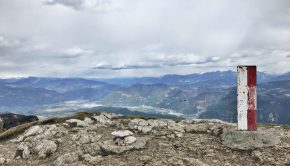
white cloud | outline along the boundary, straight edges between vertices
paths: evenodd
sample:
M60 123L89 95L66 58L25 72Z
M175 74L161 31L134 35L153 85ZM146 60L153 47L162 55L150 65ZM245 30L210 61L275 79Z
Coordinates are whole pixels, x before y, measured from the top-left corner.
M20 41L16 40L10 40L5 37L0 35L0 47L12 47L16 46L20 44Z
M63 76L104 77L125 76L143 76L169 74L173 73L184 74L217 70L235 70L237 64L257 64L259 69L269 72L286 72L290 70L290 20L289 13L290 2L286 0L265 1L259 0L232 1L226 0L209 1L151 0L48 0L44 1L34 0L28 0L24 2L16 0L1 0L0 5L0 59L1 63L0 68L0 76L6 75Z

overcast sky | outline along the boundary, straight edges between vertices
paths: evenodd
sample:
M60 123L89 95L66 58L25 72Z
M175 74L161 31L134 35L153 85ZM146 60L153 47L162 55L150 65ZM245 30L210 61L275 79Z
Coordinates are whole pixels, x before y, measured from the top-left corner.
M0 77L48 76L65 77L102 77L155 76L167 74L185 74L221 70L236 70L236 66L240 64L247 65L257 65L259 70L271 73L282 73L290 71L290 0L284 0L24 0L0 0Z

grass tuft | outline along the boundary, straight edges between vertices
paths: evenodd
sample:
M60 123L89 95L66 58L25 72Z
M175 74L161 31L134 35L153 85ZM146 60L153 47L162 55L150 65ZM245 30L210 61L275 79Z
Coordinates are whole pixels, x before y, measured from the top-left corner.
M84 120L85 117L89 117L95 114L97 115L101 113L79 112L69 117L57 117L46 119L47 120L37 121L31 122L16 126L8 129L2 132L2 134L0 131L0 141L4 141L9 139L14 138L23 133L29 128L35 125L43 125L56 124L63 123L67 120L71 119L75 119Z
M0 134L0 141L3 141L8 139L13 138L19 135L20 134L24 133L25 131L26 130L32 126L36 125L39 122L37 121L33 121L35 122L31 122L27 123L17 126L11 128L1 133Z

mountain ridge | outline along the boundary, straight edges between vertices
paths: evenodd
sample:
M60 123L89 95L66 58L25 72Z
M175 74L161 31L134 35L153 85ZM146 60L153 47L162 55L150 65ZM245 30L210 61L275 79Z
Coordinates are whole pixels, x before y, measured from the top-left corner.
M199 74L181 75L168 75L158 78L154 78L147 77L140 80L125 80L126 86L122 86L122 81L119 81L119 85L115 85L97 80L91 80L79 78L39 78L35 77L16 79L0 80L0 104L1 102L0 112L18 111L24 110L18 113L36 113L47 108L54 108L54 105L59 105L68 101L82 101L95 102L93 105L115 106L128 108L141 106L138 108L134 108L134 111L147 111L155 110L161 113L169 113L169 112L182 114L187 118L196 118L200 117L213 118L219 118L223 120L235 121L235 92L231 90L236 85L236 73L232 71L214 72ZM257 108L263 108L258 111L267 113L274 121L267 121L266 114L261 118L261 122L287 123L286 119L280 122L281 118L276 117L288 117L286 109L288 94L287 88L290 88L290 85L281 82L287 82L287 77L283 75L279 76L258 72L258 87L262 87L266 84L269 84L268 88L258 88L258 95L265 93L262 98L258 97L259 103L265 103ZM274 104L279 111L274 112L266 111L269 104L272 100L269 96L273 96L276 100ZM271 94L277 93L274 91L280 91L277 98ZM208 111L209 109L216 110L224 110L222 111ZM281 101L283 105L276 105ZM278 89L283 86L283 91ZM221 117L220 112L224 113ZM286 114L287 116L281 116Z

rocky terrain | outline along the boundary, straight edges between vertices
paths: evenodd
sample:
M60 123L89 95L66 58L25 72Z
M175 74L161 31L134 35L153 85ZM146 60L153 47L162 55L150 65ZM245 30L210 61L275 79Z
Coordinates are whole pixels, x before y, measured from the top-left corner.
M190 166L211 165L290 165L290 126L259 125L257 132L237 131L235 124L228 123L217 120L187 120L177 121L161 119L155 119L136 117L127 117L106 113L84 113L75 116L63 118L56 118L43 121L35 122L12 128L0 134L0 165L11 165L15 166L34 165L42 166L47 165L66 166L93 165L116 165L120 166L157 165L186 165Z

